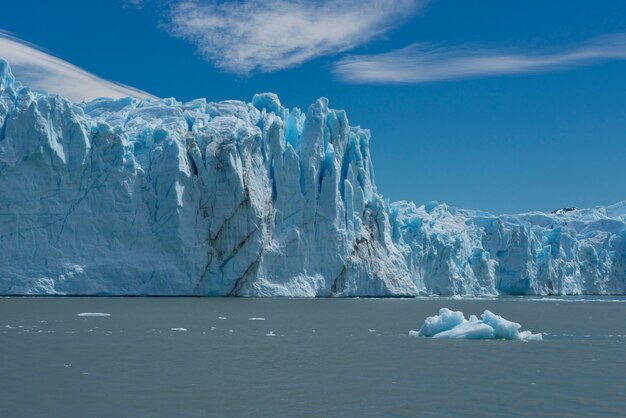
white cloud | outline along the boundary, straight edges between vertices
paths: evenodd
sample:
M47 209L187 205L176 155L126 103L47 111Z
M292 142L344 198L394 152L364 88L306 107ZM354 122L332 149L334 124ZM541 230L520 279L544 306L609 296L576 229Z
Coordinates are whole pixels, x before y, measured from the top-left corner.
M183 0L173 4L164 27L171 34L194 44L202 57L221 70L244 75L254 72L270 72L296 66L314 58L349 50L382 34L416 12L425 0L325 0L321 1L301 0L258 0L219 2L200 2L196 0Z
M375 55L355 55L345 57L334 64L333 71L339 79L354 83L421 83L459 79L546 72L593 64L601 61L626 59L626 34L619 33L600 37L572 46L558 50L531 51L492 49L471 45L452 47L434 47L427 44L414 44L402 49Z
M24 85L37 90L44 90L61 95L75 101L85 101L100 97L120 98L129 96L139 98L155 97L148 93L125 85L103 79L63 60L33 45L19 39L6 32L0 30L0 57L8 61L17 80Z

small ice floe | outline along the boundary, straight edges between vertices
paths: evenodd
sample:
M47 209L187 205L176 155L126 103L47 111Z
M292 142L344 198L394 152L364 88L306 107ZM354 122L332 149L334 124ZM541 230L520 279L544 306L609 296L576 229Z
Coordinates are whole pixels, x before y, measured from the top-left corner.
M79 317L108 317L112 315L110 313L96 312L83 312L76 315Z
M217 329L215 326L211 326L210 330L213 331Z
M273 337L277 336L274 331L270 331L270 332L266 334L264 334L268 337Z
M519 331L521 325L517 323L509 321L487 310L482 314L480 321L475 315L471 315L469 320L465 319L464 314L459 311L452 311L446 308L441 308L438 315L432 316L427 318L419 331L410 331L409 336L419 336L436 338L441 339L468 339L483 340L487 339L522 340L526 341L535 340L542 340L542 333L533 334L529 331Z
M14 327L10 325L6 324L8 325L5 325L5 328L9 329L13 329Z
M252 317L247 319L250 321L263 321L267 320L263 317Z
M221 316L217 318L220 320L226 320L227 318L228 317L223 317Z
M175 327L171 328L172 331L176 331L183 332L189 331L185 328L179 327Z
M373 329L368 329L368 332L371 333L377 332L377 330Z

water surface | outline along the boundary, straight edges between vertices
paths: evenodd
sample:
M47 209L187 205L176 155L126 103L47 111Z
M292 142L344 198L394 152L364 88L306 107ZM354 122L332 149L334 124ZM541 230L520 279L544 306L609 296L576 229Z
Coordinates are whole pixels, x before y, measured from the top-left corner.
M365 416L475 417L492 416L626 416L626 298L565 298L547 301L539 298L453 300L444 298L402 299L232 299L206 298L0 298L0 402L4 416L108 417L113 416L151 417L156 416L270 416L274 417ZM477 315L488 309L533 331L546 333L542 342L498 341L455 341L408 337L408 330L418 329L426 316L436 314L441 306Z

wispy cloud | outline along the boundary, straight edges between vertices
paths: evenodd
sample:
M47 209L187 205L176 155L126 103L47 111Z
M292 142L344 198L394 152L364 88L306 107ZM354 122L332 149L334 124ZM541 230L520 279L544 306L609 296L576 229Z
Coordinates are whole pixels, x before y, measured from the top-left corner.
M325 0L321 1L299 0L255 0L223 2L200 2L196 0L183 0L172 4L168 19L162 26L173 35L193 43L202 57L223 71L244 75L254 72L270 72L296 66L314 58L346 51L377 37L415 13L426 0Z
M64 96L74 101L89 100L100 97L120 98L129 96L139 98L155 97L148 93L125 85L103 79L61 59L31 44L21 40L6 32L0 30L0 57L8 61L15 76L22 84L34 89L44 90Z
M422 83L460 79L547 72L594 64L602 61L626 59L626 34L620 33L595 38L582 43L557 50L510 50L490 48L472 45L449 47L436 47L426 44L417 43L402 49L375 55L354 55L345 57L334 64L333 71L338 78L344 81L354 83Z
M146 2L146 0L122 0L122 6L125 8L129 8L142 9L143 7Z

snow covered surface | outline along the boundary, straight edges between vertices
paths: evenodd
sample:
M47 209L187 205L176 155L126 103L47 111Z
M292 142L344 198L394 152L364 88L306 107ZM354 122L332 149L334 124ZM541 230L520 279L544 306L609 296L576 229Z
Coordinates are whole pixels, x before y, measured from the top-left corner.
M507 320L498 315L494 314L486 309L479 320L474 314L467 320L462 312L458 311L452 311L447 308L441 308L438 315L428 317L419 331L410 331L409 335L414 336L430 337L440 339L464 339L487 340L495 339L514 340L542 340L542 333L533 334L529 331L519 331L522 325Z
M497 216L479 211L462 210L433 202L420 206L407 202L388 203L377 191L369 149L370 131L349 125L345 111L329 109L327 99L319 99L305 111L284 108L275 94L255 94L251 103L228 101L215 103L200 99L185 103L173 100L102 99L76 104L56 95L27 89L15 81L6 62L0 60L0 294L230 295L245 296L356 296L622 294L626 293L626 203L554 214L538 213Z

